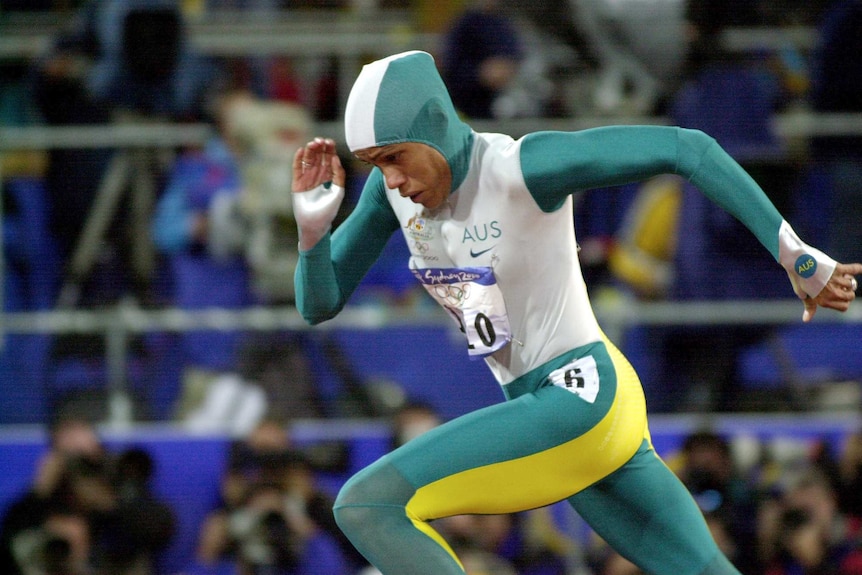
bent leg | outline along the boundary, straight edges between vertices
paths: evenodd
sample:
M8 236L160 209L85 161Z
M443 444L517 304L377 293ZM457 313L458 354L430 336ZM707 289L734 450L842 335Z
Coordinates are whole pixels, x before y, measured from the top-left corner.
M645 441L641 448L631 461L612 474L581 492L569 498L569 502L590 526L616 551L652 575L739 575L738 571L719 550L697 505L684 485L666 466Z
M636 449L637 442L628 450L607 439L626 426L620 423L616 409L599 411L598 421L572 416L572 412L590 405L567 392L554 387L469 414L430 431L382 458L350 479L339 493L334 509L339 526L362 554L385 575L420 574L446 575L464 572L447 543L432 529L430 521L447 516L465 514L502 514L538 507L561 500L606 475L624 463ZM560 428L569 424L571 433L560 433Z
M391 463L381 460L352 477L339 494L334 507L335 518L339 526L359 551L384 574L427 573L462 575L464 570L448 544L427 524L417 524L410 519L405 511L406 503L416 491Z
M619 366L600 343L590 350L596 365L593 375L596 393L587 400L563 386L547 385L502 403L467 414L429 431L387 455L356 475L341 490L333 508L340 527L364 556L385 575L420 574L451 575L464 573L452 550L430 525L436 519L459 514L502 514L540 507L564 499L609 475L630 460L645 436L646 422L643 395L634 375L618 379Z

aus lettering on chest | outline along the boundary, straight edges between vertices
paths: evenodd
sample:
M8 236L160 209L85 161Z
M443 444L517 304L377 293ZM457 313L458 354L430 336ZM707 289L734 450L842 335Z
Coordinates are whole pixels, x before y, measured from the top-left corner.
M462 243L480 242L492 239L499 239L502 235L502 228L498 220L494 220L489 222L476 223L463 227Z

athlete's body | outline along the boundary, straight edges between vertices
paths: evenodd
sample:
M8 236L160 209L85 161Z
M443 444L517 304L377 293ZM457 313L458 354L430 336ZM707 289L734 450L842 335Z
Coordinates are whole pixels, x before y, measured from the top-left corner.
M294 200L301 233L297 288L297 307L311 324L336 316L395 230L402 230L411 252L410 267L428 292L460 323L470 354L486 358L508 401L457 418L404 445L359 473L346 484L334 506L338 523L362 553L386 575L464 573L459 561L428 522L444 516L472 513L504 513L528 509L567 499L601 536L626 557L649 573L675 575L737 573L717 548L691 496L651 449L643 393L634 370L602 333L593 314L579 268L570 194L670 172L687 177L712 199L742 220L788 271L794 291L804 300L806 321L819 305L845 311L855 296L855 274L862 274L862 264L840 264L800 241L753 180L704 133L668 127L617 127L569 133L534 133L516 141L505 135L476 133L458 119L429 55L410 51L365 66L350 95L345 118L347 144L357 157L375 165L353 213L330 235L330 225L341 200L345 177L331 140L315 139L298 152L294 160Z

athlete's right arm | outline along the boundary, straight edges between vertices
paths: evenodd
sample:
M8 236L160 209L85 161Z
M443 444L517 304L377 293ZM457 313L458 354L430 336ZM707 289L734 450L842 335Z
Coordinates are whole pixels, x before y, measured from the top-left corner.
M364 276L377 259L394 231L398 228L398 221L385 197L385 190L379 170L375 169L368 178L355 208L344 222L333 232L327 232L308 250L299 249L299 261L295 273L296 305L303 318L311 324L316 324L331 318L339 313Z

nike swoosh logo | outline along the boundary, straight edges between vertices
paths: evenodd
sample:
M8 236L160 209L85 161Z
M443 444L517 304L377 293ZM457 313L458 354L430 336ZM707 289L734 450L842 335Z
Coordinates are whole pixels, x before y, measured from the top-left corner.
M497 246L492 246L492 247L476 252L474 252L471 248L470 253L471 257L476 258L494 249Z

